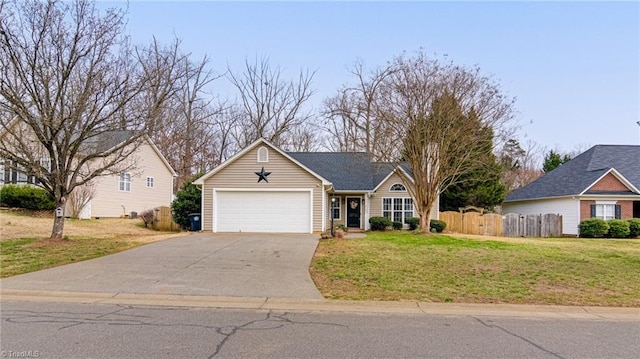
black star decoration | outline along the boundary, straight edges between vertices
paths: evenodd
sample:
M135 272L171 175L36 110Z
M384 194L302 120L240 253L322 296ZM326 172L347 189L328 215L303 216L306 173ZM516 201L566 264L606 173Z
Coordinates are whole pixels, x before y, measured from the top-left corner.
M271 173L272 172L266 172L263 166L260 172L253 172L259 177L258 179L258 183L259 183L264 180L264 181L268 183L269 182L267 178Z

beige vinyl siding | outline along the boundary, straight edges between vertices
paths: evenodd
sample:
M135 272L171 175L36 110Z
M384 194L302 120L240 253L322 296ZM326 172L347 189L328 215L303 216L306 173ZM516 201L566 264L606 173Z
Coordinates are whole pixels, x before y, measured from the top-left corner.
M212 231L214 207L213 194L213 188L254 189L265 189L300 188L311 189L313 194L312 208L313 232L322 231L323 188L321 180L317 178L286 157L266 145L259 145L235 159L225 167L204 181L203 190L203 205L202 226L203 230ZM257 152L262 146L268 149L268 162L257 162ZM257 183L258 177L254 172L259 172L263 166L266 172L272 172L267 178L269 182L263 182ZM245 205L251 206L251 202Z
M131 171L131 192L119 191L119 175L101 177L95 180L96 195L91 202L91 217L117 217L134 212L138 213L161 206L170 206L173 194L173 175L151 146L145 143L137 151L135 157L136 169ZM147 188L147 177L153 177L154 188Z
M340 219L334 219L333 223L334 227L341 225L346 226L347 208L347 204L346 202L347 198L359 198L361 202L360 211L361 229L367 228L368 219L367 212L369 199L366 193L340 193L334 195L340 202ZM331 230L331 200L332 194L328 192L326 199L326 229Z
M397 174L394 174L381 184L377 190L372 196L370 200L370 217L383 216L383 198L396 198L403 197L401 198L411 197L409 192L388 191L394 183L403 183L401 179ZM434 203L431 209L431 219L439 219L439 199L434 202ZM414 215L417 215L417 209L414 202Z

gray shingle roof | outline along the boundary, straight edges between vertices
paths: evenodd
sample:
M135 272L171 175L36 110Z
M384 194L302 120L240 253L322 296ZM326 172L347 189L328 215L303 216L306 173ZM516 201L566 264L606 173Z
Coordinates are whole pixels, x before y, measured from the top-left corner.
M129 139L133 135L133 131L125 130L118 131L107 131L99 133L93 137L86 140L84 145L88 147L88 151L95 152L101 152L106 151L116 146Z
M640 146L626 145L596 145L573 159L525 186L510 193L506 198L505 202L554 197L577 195L583 192L604 174L612 168L621 174L637 188L640 188Z
M393 169L393 165L389 163L372 162L371 154L355 152L288 152L287 154L314 172L331 182L336 190L340 191L347 190L369 191L374 189Z

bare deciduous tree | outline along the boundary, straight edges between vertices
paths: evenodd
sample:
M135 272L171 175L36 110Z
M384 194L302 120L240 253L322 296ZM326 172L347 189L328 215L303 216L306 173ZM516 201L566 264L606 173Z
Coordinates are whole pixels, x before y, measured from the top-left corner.
M245 60L244 72L239 74L228 68L228 78L239 94L239 103L233 110L233 115L238 121L234 135L237 144L241 149L259 138L264 138L284 149L289 149L292 131L312 119L312 114L304 109L304 105L313 93L311 83L314 73L300 71L297 81L289 81L282 78L282 72L279 67L271 68L268 59L264 58L252 64Z
M541 168L541 158L543 151L542 147L534 141L528 140L525 145L526 148L522 148L520 142L515 139L509 139L500 150L498 156L505 170L503 178L503 182L509 192L529 184L544 174Z
M76 189L67 196L67 205L71 212L70 215L71 218L80 218L82 212L85 208L96 195L96 191L95 186L91 183L85 183L84 185L76 187Z
M152 138L172 166L178 173L178 177L174 183L175 189L181 188L184 182L190 179L194 174L211 168L216 164L217 154L210 151L217 147L219 134L217 129L224 106L214 102L214 97L207 92L208 88L212 82L219 78L208 68L209 60L206 56L198 63L194 63L186 56L180 56L181 60L178 64L183 75L174 83L175 91L163 112L161 124L153 133ZM174 43L176 50L178 42Z
M336 151L366 152L371 154L376 161L396 161L398 154L394 145L393 131L390 127L390 123L381 117L381 102L380 95L384 82L394 69L386 67L367 74L361 62L357 62L350 73L355 77L356 84L352 86L344 86L336 95L325 100L324 105L325 128L330 135L330 147Z
M154 128L154 121L173 91L172 84L179 76L174 55L158 46L137 50L133 49L124 33L125 21L123 12L114 8L100 12L92 1L80 0L66 2L51 0L46 2L32 1L3 4L0 25L0 122L2 133L0 140L0 157L19 163L24 170L38 179L44 188L54 196L57 206L64 208L68 195L81 186L100 176L119 173L134 168L136 163L129 159L146 134ZM51 238L63 238L64 216L55 218Z
M428 228L431 208L439 193L458 181L462 175L487 165L486 161L482 160L481 152L486 150L487 131L501 132L511 120L513 100L507 99L501 92L497 84L482 75L477 67L467 68L431 59L420 52L413 56L401 55L391 63L392 69L382 88L382 102L378 107L383 110L384 119L396 132L394 137L398 139L398 150L411 171L411 177L404 171L397 171L403 178L415 201L414 205L421 219L421 228Z

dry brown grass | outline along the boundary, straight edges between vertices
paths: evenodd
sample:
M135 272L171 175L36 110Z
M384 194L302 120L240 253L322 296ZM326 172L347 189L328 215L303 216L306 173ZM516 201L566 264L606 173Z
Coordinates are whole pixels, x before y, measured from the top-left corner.
M189 232L161 232L143 227L141 220L127 219L67 220L65 224L64 240L52 240L48 238L53 224L53 218L40 218L8 211L0 211L0 277L3 278L103 256L127 250L147 243L187 234Z
M146 243L177 236L180 233L170 232L160 232L151 230L141 226L142 221L137 219L126 219L106 218L104 219L78 220L68 219L65 222L64 235L70 238L75 237L90 237L103 239L114 238L129 240ZM33 217L23 214L17 214L4 210L0 212L0 241L9 239L28 238L47 238L50 236L53 224L53 218L43 218Z

